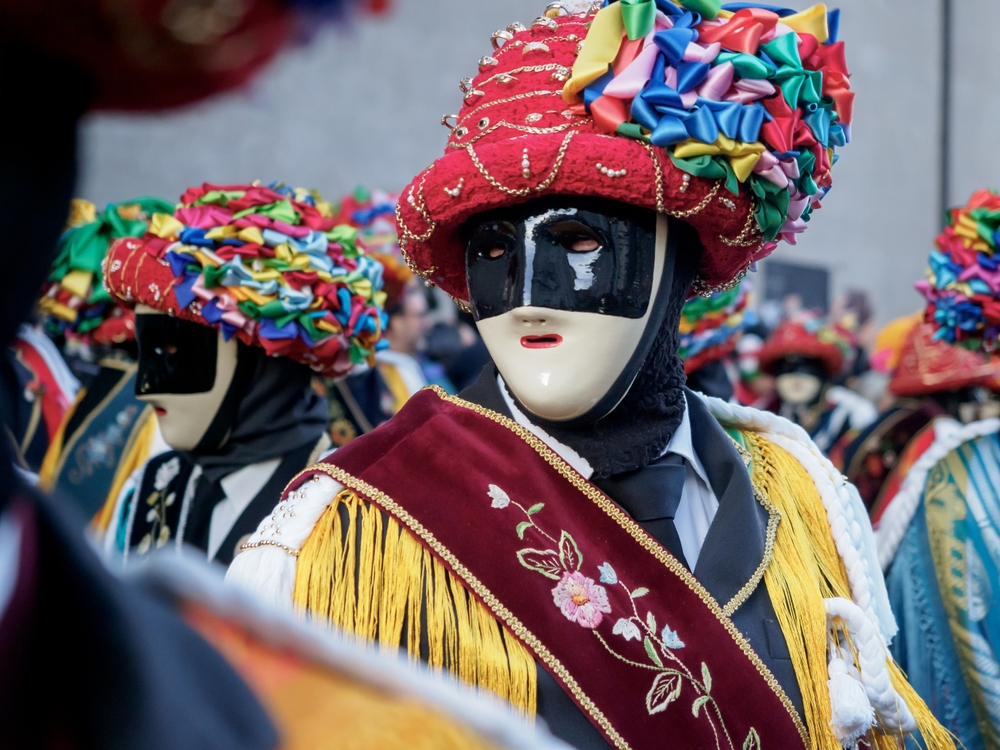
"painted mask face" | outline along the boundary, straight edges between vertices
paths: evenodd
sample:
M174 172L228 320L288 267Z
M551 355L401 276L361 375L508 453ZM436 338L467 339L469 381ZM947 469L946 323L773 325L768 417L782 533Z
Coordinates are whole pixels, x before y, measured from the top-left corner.
M780 362L777 368L777 376L775 380L775 389L782 402L793 405L808 405L814 403L820 394L826 373L821 362L815 359L792 356Z
M226 343L218 331L200 324L168 316L153 308L138 304L136 311L136 337L139 351L136 384L136 398L153 405L165 441L176 450L192 451L201 444L220 409L232 383L237 366L238 346L235 337Z
M673 277L674 253L668 246L668 219L648 211L608 201L559 197L539 200L470 220L466 256L467 282L479 330L505 382L521 404L540 418L562 422L593 421L609 413L627 393L662 323Z

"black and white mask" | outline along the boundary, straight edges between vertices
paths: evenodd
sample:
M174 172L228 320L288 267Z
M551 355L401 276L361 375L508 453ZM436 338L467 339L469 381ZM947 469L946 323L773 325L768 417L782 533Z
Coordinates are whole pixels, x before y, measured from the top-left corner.
M596 421L613 410L629 390L664 320L674 276L675 253L666 216L612 201L556 196L473 217L467 224L466 273L471 302L481 334L505 382L522 405L539 418L571 425Z
M136 309L136 337L138 345L138 368L136 380L136 397L154 407L164 440L176 450L192 451L208 442L214 443L211 448L225 440L225 430L219 435L212 435L212 428L234 381L238 358L238 343L235 337L225 342L218 330L196 323L169 316L151 307L139 304Z

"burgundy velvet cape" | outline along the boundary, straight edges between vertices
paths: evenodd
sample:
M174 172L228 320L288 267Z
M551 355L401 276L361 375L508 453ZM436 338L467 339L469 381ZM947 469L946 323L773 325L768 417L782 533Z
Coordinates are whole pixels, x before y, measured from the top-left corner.
M300 475L286 490L286 496L317 472L327 474L397 520L454 573L555 678L611 744L619 748L686 747L744 750L805 748L806 729L783 689L713 598L686 569L613 502L527 430L502 415L432 388L415 395L393 419Z

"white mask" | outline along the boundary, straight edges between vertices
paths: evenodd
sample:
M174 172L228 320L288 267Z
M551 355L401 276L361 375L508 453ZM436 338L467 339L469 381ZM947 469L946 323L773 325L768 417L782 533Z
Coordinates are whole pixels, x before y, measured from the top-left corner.
M532 219L527 220L522 231L525 268L531 270L524 284L519 307L478 319L478 329L502 377L516 399L534 415L550 421L567 422L587 415L596 419L611 411L627 392L651 346L656 330L661 325L670 283L661 288L667 258L668 220L664 215L656 215L651 275L643 314L631 311L632 316L571 309L573 293L551 292L561 308L530 303L532 295L531 273L535 278L535 299L540 296L537 278L544 263L571 266L570 276L561 268L546 282L550 291L555 284L571 285L578 292L592 281L597 249L578 253L569 248L562 254L549 248L547 255L536 257ZM558 214L558 210L537 216L539 221ZM622 262L620 258L615 260L620 278ZM470 291L476 295L470 268ZM593 305L593 301L584 297L582 306ZM673 259L671 254L669 276L672 281Z
M170 335L153 334L148 324L153 316L168 317L158 310L141 304L136 306L136 328L139 347L139 373L137 377L137 398L153 406L164 440L175 450L192 451L204 438L217 414L230 387L236 370L238 347L235 337L225 342L220 332L208 329L217 339L214 365L202 362L199 370L198 353L182 350L200 346L206 340L199 329L206 327L196 323L168 318L183 326L197 326L186 330L200 336L200 342L179 338L170 342Z

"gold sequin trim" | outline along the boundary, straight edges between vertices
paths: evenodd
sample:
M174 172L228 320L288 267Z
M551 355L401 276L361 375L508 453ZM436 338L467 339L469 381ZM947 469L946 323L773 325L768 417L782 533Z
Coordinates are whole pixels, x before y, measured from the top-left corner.
M408 228L402 216L401 209L401 199L396 205L395 210L397 221L401 234L401 248L410 240L421 243L427 241L436 229L436 223L431 217L425 206L423 191L427 175L432 167L430 167L422 174L416 189L417 193L415 197L412 185L407 192L406 200L422 217L427 222L428 228L424 234L416 234ZM416 270L411 264L411 270ZM407 255L407 260L409 266L409 259Z
M506 43L492 53L492 57L499 59L500 55L510 49L521 49L524 43L523 40L515 40ZM575 39L570 39L568 34L567 36L558 36L546 38L544 42L549 43L564 41L579 41L579 38ZM560 25L562 28L569 24ZM587 26L581 22L579 25Z
M474 165L488 183L503 193L517 197L521 197L547 189L554 181L563 162L569 144L573 137L578 131L570 130L565 136L558 150L555 162L548 176L540 183L533 187L521 188L510 188L502 184L494 177L488 171L478 158L472 145L465 146Z

